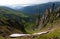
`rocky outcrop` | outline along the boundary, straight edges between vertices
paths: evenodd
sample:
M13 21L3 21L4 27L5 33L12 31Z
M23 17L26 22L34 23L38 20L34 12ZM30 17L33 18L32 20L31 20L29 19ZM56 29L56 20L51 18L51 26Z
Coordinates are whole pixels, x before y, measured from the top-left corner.
M46 26L48 24L46 23L51 23L52 24L54 20L58 18L59 16L60 18L60 8L54 9L55 5L54 2L51 7L52 8L46 9L46 10L42 16L40 18L38 15L37 23L36 24L36 28L40 29ZM56 11L55 12L55 10L56 10Z

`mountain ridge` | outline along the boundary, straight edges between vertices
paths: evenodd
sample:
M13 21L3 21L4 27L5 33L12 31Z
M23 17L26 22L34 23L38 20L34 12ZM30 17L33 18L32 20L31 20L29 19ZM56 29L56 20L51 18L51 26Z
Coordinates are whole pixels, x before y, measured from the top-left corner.
M42 13L47 9L52 7L50 6L54 3L56 4L55 7L55 9L60 6L60 2L48 2L49 3L40 4L29 6L24 7L19 10L18 8L18 11L21 11L28 14L37 14ZM44 9L44 10L43 11L43 9Z

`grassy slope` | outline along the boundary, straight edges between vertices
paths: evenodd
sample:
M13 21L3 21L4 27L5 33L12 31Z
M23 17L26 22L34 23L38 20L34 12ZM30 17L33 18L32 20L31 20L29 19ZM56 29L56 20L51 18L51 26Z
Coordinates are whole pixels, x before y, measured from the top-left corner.
M34 38L30 38L30 39L60 39L60 19L55 20L53 24L53 29L51 30L52 31L46 34L40 35ZM48 30L52 26L49 24L47 25L48 27L44 27L44 28L42 28L40 31L45 31ZM23 37L21 39L27 39ZM0 37L1 39L4 39L2 37ZM12 39L12 38L8 38L8 39ZM16 39L20 39L20 38L16 38ZM15 38L14 38L15 39Z
M60 39L60 18L59 20L55 20L54 24L53 22L53 27L52 31L47 34L41 35L39 37L33 38L36 39ZM48 29L50 27L46 28L46 27L40 31L44 31Z
M6 8L6 7L0 7L0 31L2 31L3 33L5 33L5 34L8 33L8 34L11 34L11 33L23 33L22 30L20 30L21 27L23 27L24 25L23 23L25 23L25 21L29 17L21 12L18 12L9 8ZM10 22L8 22L8 19ZM1 36L1 33L0 36ZM7 27L9 27L7 28ZM10 22L11 22L11 23ZM12 23L12 24L11 24ZM15 23L15 24L14 23ZM2 25L1 25L2 24ZM17 27L17 28L16 28ZM18 28L19 28L19 29ZM1 37L0 37L1 38Z
M54 23L53 23L53 30L49 33L48 34L41 35L35 38L31 38L31 39L52 39L53 38L53 39L60 39L60 19L54 21ZM48 28L50 28L51 27L51 24L48 23L48 24L46 25L46 27L43 28L41 30L33 31L33 32L31 31L33 34L35 32L45 31L48 30ZM30 24L30 23L27 25L28 27L26 27L27 29L31 27L31 25L33 25L33 24ZM1 36L0 39L3 39ZM28 32L31 32L27 30ZM15 15L17 15L16 13ZM23 39L25 39L24 37ZM11 12L9 14L11 13L12 14ZM10 39L10 38L7 38ZM29 25L29 26L28 25ZM5 30L5 29L4 29ZM17 38L18 39L18 38Z

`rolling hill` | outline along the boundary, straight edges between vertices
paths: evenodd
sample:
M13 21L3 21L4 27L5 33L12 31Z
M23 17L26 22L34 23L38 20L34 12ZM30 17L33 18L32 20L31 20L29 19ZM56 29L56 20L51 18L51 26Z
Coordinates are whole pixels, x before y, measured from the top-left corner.
M26 15L21 12L19 12L10 8L4 6L0 6L0 36L3 36L4 38L4 35L9 35L9 34L14 33L26 33L25 28L25 24L30 21L30 20L29 16ZM8 33L8 34L7 34L7 33Z

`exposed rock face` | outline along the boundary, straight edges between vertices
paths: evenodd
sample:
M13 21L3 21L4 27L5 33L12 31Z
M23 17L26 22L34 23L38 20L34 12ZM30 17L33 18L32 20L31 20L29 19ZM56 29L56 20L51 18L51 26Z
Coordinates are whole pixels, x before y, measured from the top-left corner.
M45 26L48 25L46 24L50 22L52 24L55 19L59 17L60 17L60 8L58 8L55 12L54 10L55 4L53 3L50 9L46 9L46 12L42 15L43 16L39 18L39 15L37 20L36 27L38 27L40 29Z

